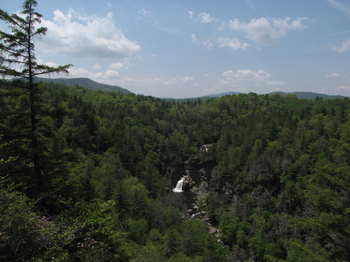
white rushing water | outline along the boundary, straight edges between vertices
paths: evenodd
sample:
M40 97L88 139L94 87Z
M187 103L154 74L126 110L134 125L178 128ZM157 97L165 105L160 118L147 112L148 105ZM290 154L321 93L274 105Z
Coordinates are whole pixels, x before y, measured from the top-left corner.
M178 193L183 192L182 188L183 184L184 181L186 177L185 176L183 177L177 182L176 187L171 191Z

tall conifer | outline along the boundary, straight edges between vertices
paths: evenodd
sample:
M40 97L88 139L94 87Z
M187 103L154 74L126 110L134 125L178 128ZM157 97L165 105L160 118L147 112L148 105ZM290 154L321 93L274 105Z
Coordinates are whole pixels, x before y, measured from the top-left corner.
M22 165L17 165L18 172L22 172L26 167L33 170L34 177L29 177L26 179L34 180L38 191L43 185L43 177L41 163L40 135L38 129L38 124L40 121L40 115L43 104L41 101L39 84L35 83L35 77L52 73L68 73L68 69L73 65L67 65L55 67L39 64L36 62L34 40L46 34L48 28L36 26L41 23L42 14L37 13L34 8L38 5L35 0L28 0L23 3L23 11L19 14L10 14L0 9L0 19L9 25L11 33L0 30L0 73L1 77L0 88L0 97L4 100L4 104L1 110L2 125L0 131L4 135L2 141L7 142L16 139L17 143L17 150L7 149L7 152L1 152L6 155L17 154L21 157L20 147L24 151L23 156L28 160L22 161ZM13 165L12 168L3 170L14 172ZM30 143L30 151L28 147L22 145ZM29 156L26 152L30 152Z

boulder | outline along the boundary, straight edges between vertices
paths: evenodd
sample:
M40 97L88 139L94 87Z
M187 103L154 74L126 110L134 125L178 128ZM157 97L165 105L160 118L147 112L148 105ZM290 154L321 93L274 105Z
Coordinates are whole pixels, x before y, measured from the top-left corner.
M203 215L202 214L201 212L197 212L197 213L191 215L191 219L194 219Z
M211 230L210 228L209 234L211 234L211 235L216 233L217 231L217 229L216 228L212 228Z
M184 191L188 191L192 188L195 183L192 179L191 177L187 177L184 179L183 186L184 187L182 187Z

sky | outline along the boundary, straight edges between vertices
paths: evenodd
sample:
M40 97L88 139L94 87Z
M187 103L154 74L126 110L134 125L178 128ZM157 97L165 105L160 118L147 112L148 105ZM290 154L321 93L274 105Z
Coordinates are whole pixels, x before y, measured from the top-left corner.
M350 1L338 0L206 0L123 0L116 1L92 0L38 0L36 11L43 15L41 25L48 28L47 34L40 39L35 39L36 58L39 63L53 66L57 65L74 64L68 75L51 75L50 78L65 77L86 77L101 83L120 86L134 93L159 97L183 98L204 96L232 91L246 93L252 92L262 94L278 91L290 92L297 91L314 92L332 95L350 96ZM0 8L10 14L22 11L23 0L0 0ZM10 33L9 27L0 20L0 29Z

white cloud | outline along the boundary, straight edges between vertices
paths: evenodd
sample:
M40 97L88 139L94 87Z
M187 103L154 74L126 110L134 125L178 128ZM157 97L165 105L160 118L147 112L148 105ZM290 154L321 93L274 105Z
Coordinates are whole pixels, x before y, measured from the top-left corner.
M231 70L227 70L229 71L225 71L222 75L222 76L227 77L233 76L234 74L235 73Z
M347 86L343 85L338 87L337 86L336 90L341 90L350 91L350 86Z
M197 87L201 85L198 83L193 83L193 86L197 86Z
M203 75L207 77L211 75L209 73L205 73L207 74L205 74Z
M83 68L79 68L77 69L70 69L69 77L86 77L91 79L97 82L107 84L121 86L128 89L133 92L136 92L135 88L140 90L142 93L144 90L144 88L154 88L154 86L160 84L164 85L165 84L163 79L157 77L149 78L140 78L122 77L117 71L110 69L104 72L100 72L94 73L87 70ZM172 80L177 80L175 78ZM170 84L170 81L167 82Z
M245 0L245 3L251 8L254 13L255 11L255 9L251 3L247 0Z
M203 45L208 49L211 49L213 46L212 41L210 39L206 39L208 40L203 41Z
M233 71L232 70L228 70L228 71L223 72L222 76L226 77L224 78L226 79L220 79L220 82L224 84L232 84L238 82L236 81L238 80L234 79L234 75L235 75Z
M350 6L349 4L345 2L341 3L339 1L335 0L328 0L329 3L339 10L347 14L348 15L350 15Z
M346 41L343 42L341 47L337 48L338 47L333 47L333 50L339 53L341 53L347 50L347 49L350 45L350 40Z
M104 73L102 72L93 73L83 68L81 68L75 69L73 68L69 70L69 76L72 77L86 77L98 82L105 82L109 80L121 79L120 78L119 74L117 71L113 70L108 70L105 72Z
M108 70L105 72L103 77L105 77L105 78L110 80L113 79L120 79L119 73L117 71L113 70Z
M194 79L194 78L189 76L183 77L178 76L176 77L175 77L166 81L164 84L167 85L173 85L178 84L180 86L184 83L186 83L190 81L193 81Z
M213 92L221 88L219 87L221 86L216 86L209 88L205 88L203 91L207 93L209 92Z
M116 86L117 85L128 87L131 85L133 87L142 87L142 88L146 86L149 87L151 87L156 84L162 83L164 81L161 79L156 77L154 78L147 78L139 79L141 78L136 79L134 78L124 77L116 82Z
M142 10L137 13L139 13L146 16L152 16L152 12L150 11L148 11L144 9L142 9Z
M220 82L224 84L230 84L235 83L239 81L265 81L269 80L272 76L271 74L263 70L262 69L256 72L252 70L248 69L244 70L238 70L236 74L231 70L230 70L223 72L222 76L226 77L224 78L226 79L220 79ZM275 82L276 83L279 81Z
M178 83L176 78L173 78L165 82L165 85L174 85Z
M152 12L144 9L140 9L142 10L138 11L138 14L140 14L137 18L137 23L142 23L140 24L145 25L152 26L161 30L165 30L165 29L159 26L159 22L153 14Z
M217 40L218 45L219 43L219 47L225 47L227 46L235 50L237 50L241 48L245 50L250 46L248 43L242 43L239 39L233 38L232 39L225 37L220 37Z
M154 77L154 82L156 83L160 83L164 81L161 79L156 77L155 79Z
M340 75L340 73L333 73L330 75L325 76L327 77L339 77Z
M266 85L269 86L275 86L282 85L286 85L286 83L281 81L266 81Z
M259 81L263 81L267 80L271 78L271 74L270 74L263 70L259 70L258 72L253 71L249 69L245 70L238 70L234 77L238 80L248 80Z
M228 22L224 21L220 24L222 25L217 28L222 31L223 30L224 30L227 25L227 23Z
M183 83L190 81L194 80L193 79L193 78L189 76L185 76L187 77L182 78L182 82L185 82Z
M210 15L204 12L203 12L199 14L199 18L200 18L202 23L210 23L214 21L216 21L216 19L215 18L210 16Z
M109 68L115 70L117 70L128 69L130 64L128 63L130 62L122 62L124 63L119 62L118 63L114 63L110 64Z
M59 65L55 63L50 61L48 62L44 62L44 61L39 55L36 60L37 63L40 64L41 64L52 67L58 67ZM14 65L13 65L10 67L17 70L21 70L20 66Z
M49 61L50 62L45 63L45 65L52 67L58 67L59 65L53 62Z
M196 36L195 34L191 34L192 42L196 42L197 41Z
M277 19L274 18L269 20L263 17L258 19L253 19L248 23L242 23L237 19L229 21L230 28L233 30L242 31L246 32L246 37L251 40L259 44L264 45L272 45L277 43L281 37L286 36L287 32L291 30L296 30L305 28L301 21L308 19L306 18L298 18L295 20L290 22L291 18L287 17L284 19L279 18Z
M37 41L38 46L42 48L44 52L50 52L72 56L81 57L114 58L126 58L135 56L141 49L139 45L125 37L120 28L116 27L114 22L112 13L108 13L106 17L88 16L83 16L73 10L69 10L65 16L61 11L57 10L53 12L55 16L52 22L48 20L42 20L42 26L47 27L48 31L46 35L43 39Z
M191 19L193 15L193 12L192 11L188 11L188 12L190 16Z
M223 84L231 84L239 82L235 79L231 77L225 77L225 79L220 79L219 81Z
M95 70L99 70L101 67L97 62L94 67Z

